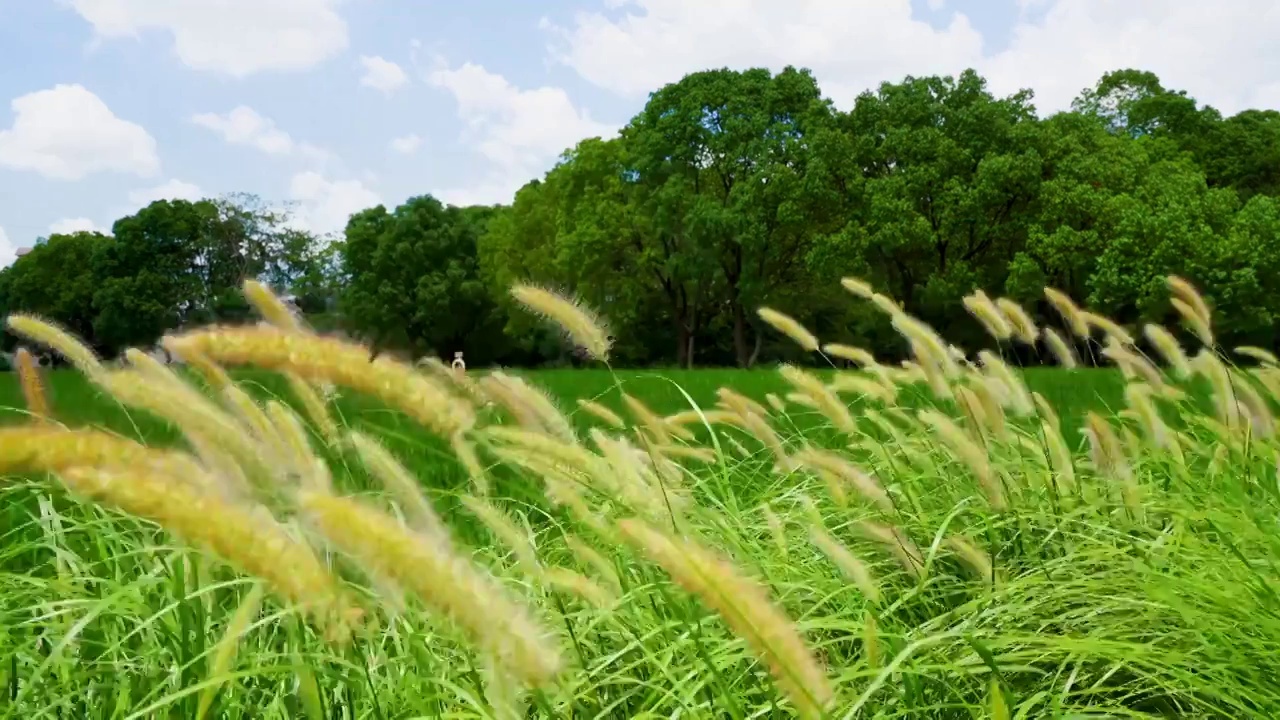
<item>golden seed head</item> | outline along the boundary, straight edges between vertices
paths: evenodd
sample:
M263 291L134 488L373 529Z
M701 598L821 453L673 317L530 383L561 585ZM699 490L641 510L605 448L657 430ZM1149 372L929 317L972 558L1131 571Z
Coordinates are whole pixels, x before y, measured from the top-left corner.
M67 331L55 324L31 315L21 314L12 314L7 319L7 326L14 333L34 343L50 348L64 357L83 373L92 376L100 373L103 369L101 362L94 352L86 345Z
M511 288L511 295L529 310L557 324L576 345L584 349L593 358L602 362L607 362L612 340L601 319L581 303L547 289L527 284L517 284Z
M239 366L250 365L277 372L292 373L311 383L328 382L368 394L405 413L419 423L446 438L472 427L475 417L470 404L458 398L433 379L415 371L411 365L383 356L371 360L369 351L361 346L336 339L289 332L270 326L245 327L209 328L166 337L163 345L183 358L193 355L202 356L223 365Z
M1044 337L1046 344L1062 368L1067 369L1074 369L1079 365L1075 352L1062 336L1054 328L1044 328Z
M823 669L805 643L798 630L785 613L772 602L761 585L743 575L728 561L689 539L677 540L637 520L622 520L617 523L623 536L630 544L664 569L674 581L701 599L703 603L719 614L735 633L747 643L768 666L779 689L789 697L797 712L804 718L819 718L834 699L834 693Z
M408 530L386 514L348 498L305 491L298 496L299 505L332 544L361 564L367 571L409 591L460 627L477 647L493 657L518 678L534 686L547 684L558 674L564 662L549 633L534 618L528 609L514 600L495 579L444 543Z
M983 327L986 332L995 339L1001 341L1008 340L1013 334L1014 330L1009 319L983 291L979 290L972 294L962 299L962 305Z
M864 299L872 299L876 293L870 284L860 279L852 277L846 277L841 279L841 284L844 289L855 296Z
M608 425L616 429L625 429L626 423L617 413L598 402L582 398L578 398L577 403L582 410L594 416Z
M243 294L248 301L263 317L265 321L283 330L292 331L303 331L304 329L296 314L273 292L264 284L255 280L249 279L244 281L242 288Z
M762 307L757 311L760 318L771 327L792 340L803 349L809 352L816 352L819 348L818 338L792 317L768 307Z
M34 357L27 348L23 347L16 350L14 358L15 365L28 413L33 420L43 422L50 419L50 410L48 400L37 364Z
M1091 334L1090 326L1084 312L1079 308L1067 294L1051 287L1045 287L1043 293L1050 304L1059 314L1067 324L1073 334L1080 339L1088 339Z

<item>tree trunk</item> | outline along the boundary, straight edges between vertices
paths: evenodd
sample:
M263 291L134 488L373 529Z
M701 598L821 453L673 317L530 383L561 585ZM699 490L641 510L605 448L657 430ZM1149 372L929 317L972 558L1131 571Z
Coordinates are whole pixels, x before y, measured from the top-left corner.
M692 338L687 326L682 318L677 318L675 322L676 328L676 333L677 367L687 367L691 361L691 344Z
M738 367L743 368L749 367L751 359L746 337L747 325L745 313L741 303L734 301L733 306L733 339L736 359Z
M754 367L758 361L760 353L762 349L763 339L763 334L756 329L754 346L748 363L748 367Z
M691 332L688 335L685 369L693 370L694 364L694 350L696 334Z

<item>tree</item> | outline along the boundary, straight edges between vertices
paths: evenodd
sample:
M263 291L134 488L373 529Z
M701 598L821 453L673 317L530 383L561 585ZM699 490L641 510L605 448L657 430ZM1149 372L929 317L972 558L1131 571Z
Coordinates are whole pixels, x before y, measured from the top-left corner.
M555 260L556 224L556 191L551 180L553 170L545 180L533 180L517 191L512 205L495 211L477 243L477 251L480 276L505 321L504 330L505 340L528 361L537 361L560 353L562 343L543 323L530 316L526 311L516 310L508 292L516 282L530 282L551 285L563 285L563 279L558 277Z
M1050 285L1082 300L1090 291L1088 283L1095 272L1098 259L1110 241L1109 211L1115 198L1133 193L1152 163L1144 145L1110 132L1089 116L1073 112L1057 114L1040 123L1034 147L1043 160L1042 177L1025 245L1008 264L1007 294L1032 305L1043 303L1042 287Z
M1207 147L1199 159L1211 186L1234 188L1244 201L1258 195L1273 197L1280 195L1280 112L1273 110L1246 110L1216 125Z
M1239 206L1236 194L1230 190L1209 188L1202 172L1190 159L1160 161L1145 169L1142 180L1130 194L1117 195L1109 201L1104 224L1104 243L1089 281L1089 303L1123 323L1162 317L1168 305L1164 277L1173 273L1201 283L1223 267L1225 242ZM1215 283L1205 291L1213 299Z
M3 312L29 312L56 322L78 336L92 340L94 316L93 297L98 284L93 272L93 256L113 244L113 239L96 232L78 232L70 234L55 234L33 246L32 250L4 271Z
M711 292L715 280L693 238L680 231L681 220L675 216L685 192L676 183L655 190L641 181L634 168L633 141L625 137L608 141L593 139L582 142L550 176L558 203L554 256L556 275L584 299L609 309L616 333L627 339L616 349L620 357L636 354L653 355L653 351L632 346L631 336L644 336L642 326L653 318L648 312L656 304L671 321L668 337L674 337L674 357L678 365L691 364L696 335L712 311Z
M222 294L211 278L229 277L220 271L218 254L207 251L212 230L218 223L218 208L210 201L163 200L155 202L133 215L117 220L113 226L114 242L103 246L93 257L94 273L100 284L94 294L94 336L101 345L114 351L130 345L150 345L165 332L188 323L205 322L213 317L211 305Z
M633 156L634 170L658 225L655 238L680 248L677 261L694 277L714 279L714 299L731 319L734 358L741 367L750 364L753 354L748 338L752 306L767 302L772 295L802 280L814 229L804 221L808 134L832 123L833 112L810 73L789 67L775 76L763 68L739 72L726 69L693 73L653 94L643 110L622 133Z
M476 246L493 209L446 207L429 195L411 199L390 214L381 206L351 217L343 250L349 281L342 303L351 327L383 346L396 346L417 354L464 351L477 362L488 362L502 353L490 340L499 330L492 302L479 273Z
M815 259L863 276L930 321L943 327L956 316L956 299L976 286L1000 290L1008 263L1025 244L1042 176L1043 160L1034 143L1037 123L1027 90L1006 98L995 98L975 71L967 71L958 77L910 77L898 84L885 83L874 93L863 93L842 122L862 177L862 199L841 231L826 238Z
M1220 119L1220 115L1211 108L1199 108L1197 102L1183 91L1167 90L1154 73L1132 69L1122 69L1105 74L1094 88L1086 90L1071 104L1074 111L1098 119L1109 131L1135 138L1145 136L1163 136L1173 138L1185 150L1204 137L1209 125Z

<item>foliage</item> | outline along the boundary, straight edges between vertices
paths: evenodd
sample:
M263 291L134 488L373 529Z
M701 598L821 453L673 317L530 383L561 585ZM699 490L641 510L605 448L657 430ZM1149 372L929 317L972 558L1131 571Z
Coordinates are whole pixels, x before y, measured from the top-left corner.
M356 329L379 347L392 346L412 351L415 356L432 354L442 358L460 350L476 362L489 363L499 358L494 341L501 327L496 308L481 278L476 244L496 210L480 207L467 208L447 207L428 195L408 200L391 212L380 206L353 216L347 226L347 240L342 249L347 279L342 304L345 316L360 319Z
M326 247L315 236L291 226L288 214L265 207L255 196L235 195L214 200L161 200L115 222L111 235L82 232L69 235L54 235L37 243L31 252L0 272L0 310L38 313L89 339L100 352L111 356L128 346L150 346L164 332L187 324L244 320L249 310L238 290L243 278L262 277L279 290L294 293L309 309L322 310L330 305L338 278L331 245Z
M838 307L829 289L843 275L865 276L963 347L982 336L954 299L974 283L1028 302L1037 317L1052 316L1039 291L1044 284L1056 285L1127 324L1163 320L1164 275L1177 272L1205 286L1209 302L1223 310L1222 338L1275 348L1277 341L1263 330L1278 308L1258 292L1274 268L1280 228L1270 210L1277 199L1273 167L1255 160L1276 153L1279 123L1270 114L1252 110L1226 119L1180 92L1167 90L1153 74L1128 69L1108 74L1078 99L1072 111L1038 119L1028 91L996 98L974 71L951 77L910 77L860 95L847 113L832 110L806 72L788 69L774 76L762 70L698 72L659 90L616 139L583 141L545 176L519 191L512 212L480 241L482 261L492 292L522 278L563 287L606 309L623 330L618 353L624 363L666 361L753 364L765 339L742 308L784 302L800 320L891 357L906 348L877 313ZM768 355L795 359L794 352L770 344Z
M190 323L244 318L247 309L233 290L242 277L256 277L292 299L314 325L369 340L378 350L411 355L465 353L472 364L548 365L582 361L557 335L516 310L506 289L527 282L572 294L603 311L616 335L614 366L754 365L761 361L813 361L765 331L749 308L778 305L834 341L870 347L883 358L903 358L909 348L879 312L845 304L839 278L863 276L964 349L983 339L982 330L954 300L973 285L1022 301L1037 320L1055 317L1039 290L1051 284L1130 327L1168 320L1162 277L1173 272L1195 281L1221 315L1220 340L1280 350L1272 328L1280 303L1270 291L1280 277L1280 111L1246 110L1228 118L1142 69L1107 72L1063 113L1037 114L1030 90L997 97L978 73L901 78L862 93L838 109L807 70L788 67L779 71L710 69L658 88L614 138L583 138L553 168L519 189L507 207L453 208L426 196L353 214L342 238L319 238L298 228L286 213L245 194L198 202L162 201L118 221L113 239L34 253L0 273L0 309L36 311L69 325L105 354L152 343L164 331ZM50 268L73 268L55 279Z

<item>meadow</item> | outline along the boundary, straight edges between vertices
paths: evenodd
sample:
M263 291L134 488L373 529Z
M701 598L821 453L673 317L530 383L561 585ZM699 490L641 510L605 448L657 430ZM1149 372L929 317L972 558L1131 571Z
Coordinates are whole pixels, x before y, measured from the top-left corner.
M362 350L308 334L248 287L272 327L195 330L170 340L193 367L176 373L134 355L121 369L101 366L53 329L22 317L10 329L64 351L78 369L7 377L1 385L0 471L0 717L160 718L679 717L1268 717L1280 715L1279 487L1273 413L1280 371L1274 359L1253 351L1247 372L1212 344L1209 316L1183 290L1187 319L1211 350L1188 352L1157 333L1159 358L1143 356L1126 330L1070 305L1063 313L1118 369L1009 368L993 353L974 363L949 355L940 337L902 313L893 319L916 349L906 368L867 364L858 372L769 370L473 372L464 377L361 356ZM577 343L604 356L591 316L560 298L535 298L529 305L562 324ZM1043 330L1008 306L985 320L1000 342L1041 342ZM818 341L783 316L776 325L807 348Z

